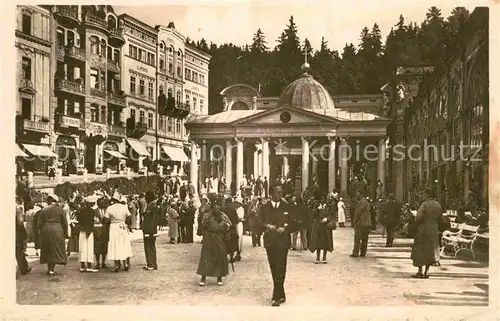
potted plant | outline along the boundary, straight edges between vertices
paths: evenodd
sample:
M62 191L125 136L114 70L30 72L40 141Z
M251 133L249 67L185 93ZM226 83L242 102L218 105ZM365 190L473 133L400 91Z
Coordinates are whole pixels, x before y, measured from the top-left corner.
M48 123L50 120L46 117L42 117L40 121L46 123Z

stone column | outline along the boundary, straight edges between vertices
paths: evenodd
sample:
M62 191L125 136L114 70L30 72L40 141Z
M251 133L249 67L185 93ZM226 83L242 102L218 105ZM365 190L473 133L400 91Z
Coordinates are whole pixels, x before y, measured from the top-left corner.
M288 156L283 156L283 167L282 174L285 179L288 176L289 172L289 163Z
M199 173L199 177L197 178L201 179L202 184L206 183L205 182L206 174L207 154L207 146L206 141L203 141L201 146L200 147L200 154ZM198 184L198 182L195 183Z
M312 158L311 178L316 178L317 181L319 181L318 174L318 168L319 160L317 156L313 154Z
M386 153L385 142L385 138L383 138L379 140L378 148L379 154L378 152L377 167L377 176L380 181L381 181L384 188L385 190L385 159Z
M269 139L267 138L263 138L262 141L262 176L268 178L269 181L270 177L270 169L269 158L270 154L269 149Z
M228 189L230 188L232 181L232 143L229 139L227 142L226 140L225 159L225 175L226 185Z
M348 193L348 160L347 158L349 157L348 152L348 145L345 139L343 137L340 146L340 161L339 159L340 167L340 181L341 179L340 189L341 195L345 197Z
M197 155L197 146L195 141L191 141L191 152L190 173L190 179L189 179L193 185L195 190L195 195L198 195L198 176Z
M236 138L237 149L236 170L236 182L237 194L240 189L241 184L243 179L243 170L244 172L243 165L244 161L243 160L244 151L243 150L243 139L241 138Z
M301 185L302 189L301 192L304 193L308 186L309 180L309 144L308 137L301 137L302 141L302 175L301 179L302 179Z
M258 150L255 150L253 154L253 172L254 178L257 178L259 174L259 168L258 159L259 157Z
M329 137L329 148L328 169L328 190L332 192L335 188L336 184L336 167L335 150L336 146L335 137Z

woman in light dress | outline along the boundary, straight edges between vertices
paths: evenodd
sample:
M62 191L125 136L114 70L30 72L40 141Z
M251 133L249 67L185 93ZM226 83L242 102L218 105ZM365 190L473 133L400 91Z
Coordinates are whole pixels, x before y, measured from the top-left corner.
M337 202L338 215L338 219L339 227L345 227L345 223L346 219L345 215L346 209L345 204L342 197L340 197L339 200L338 204Z
M129 211L127 205L121 203L122 196L116 192L115 192L111 198L110 205L106 210L105 217L109 219L110 223L109 232L109 238L107 258L110 260L114 261L114 267L111 272L118 272L121 267L121 263L123 263L124 271L128 271L130 267L126 260L132 256L131 243L129 237L127 223L126 225L127 218L131 216Z
M170 243L174 244L178 243L176 241L178 237L178 225L180 217L178 213L174 208L175 207L177 203L175 200L170 200L172 201L167 201L166 206L166 213L168 220L169 231Z
M79 260L81 265L80 272L98 272L98 269L92 266L94 262L94 233L93 235L94 225L95 211L92 207L97 200L97 196L90 196L84 199L84 205L76 212L80 232L79 233Z

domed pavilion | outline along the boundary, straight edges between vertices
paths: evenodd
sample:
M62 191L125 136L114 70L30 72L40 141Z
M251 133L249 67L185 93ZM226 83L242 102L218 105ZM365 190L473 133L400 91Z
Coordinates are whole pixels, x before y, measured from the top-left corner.
M260 91L246 84L236 84L228 87L221 91L223 111L212 115L192 115L185 124L190 133L191 147L191 157L190 180L197 183L199 178L204 182L206 177L211 176L216 180L225 177L227 189L231 186L241 187L244 177L267 177L270 186L281 177L290 177L295 186L295 194L299 195L316 180L323 191L339 190L343 195L347 194L348 182L352 177L352 173L361 166L372 181L380 180L384 182L385 158L385 142L386 130L389 120L378 115L383 106L383 95L346 95L333 97L309 72L307 60L302 66L302 75L286 87L279 98L261 97ZM370 144L375 146L363 156L363 148ZM383 157L378 157L379 150Z

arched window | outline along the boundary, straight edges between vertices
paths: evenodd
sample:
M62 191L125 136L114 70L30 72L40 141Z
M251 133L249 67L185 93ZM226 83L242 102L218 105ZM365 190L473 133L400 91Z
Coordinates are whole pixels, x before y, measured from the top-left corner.
M160 49L164 50L166 47L165 43L162 41L160 43Z
M159 89L160 94L163 93L164 93L164 87L165 86L161 85L160 84Z
M169 97L173 96L173 92L172 88L168 88L168 95Z
M99 38L95 36L91 36L90 39L90 45L91 53L94 54L98 54L99 52Z
M107 46L106 42L103 38L101 41L101 50L100 55L104 57L106 56L106 52Z
M99 106L97 104L93 103L91 105L91 122L98 122L99 108Z
M107 23L109 31L110 30L117 29L117 22L114 16L110 15L108 15L107 20L108 18Z

